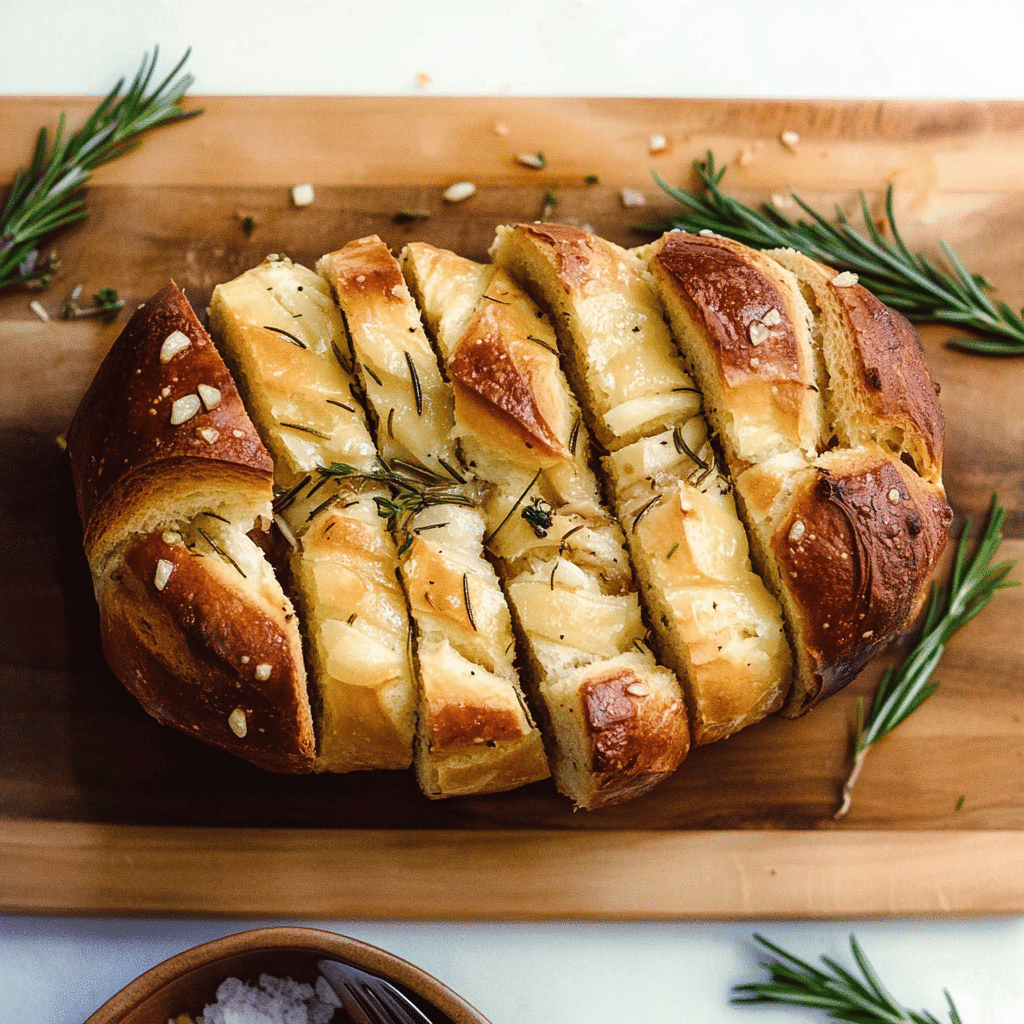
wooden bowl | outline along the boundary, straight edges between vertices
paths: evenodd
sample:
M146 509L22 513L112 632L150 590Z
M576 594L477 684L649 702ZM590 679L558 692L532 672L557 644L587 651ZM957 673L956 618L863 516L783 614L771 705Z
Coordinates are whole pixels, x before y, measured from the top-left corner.
M338 959L376 974L400 985L437 1024L489 1024L486 1018L450 989L418 967L377 947L329 931L300 927L276 927L236 933L187 950L159 964L130 983L88 1018L85 1024L164 1024L183 1012L195 1019L207 1004L215 1002L217 987L229 976L254 984L261 973L313 983L318 975L316 962L321 959ZM340 1008L334 1016L334 1024L349 1021Z

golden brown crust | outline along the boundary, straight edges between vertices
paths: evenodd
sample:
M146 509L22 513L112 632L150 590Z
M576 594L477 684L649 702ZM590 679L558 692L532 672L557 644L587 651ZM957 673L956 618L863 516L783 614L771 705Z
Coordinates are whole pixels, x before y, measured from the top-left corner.
M314 740L302 666L301 645L289 605L276 607L254 600L235 569L214 555L196 556L178 539L170 543L162 532L134 538L100 596L101 627L104 650L111 668L150 714L161 721L273 772L308 772L313 768Z
M944 547L952 515L940 489L919 478L911 469L878 447L872 446L824 454L815 464L786 475L786 492L771 521L769 546L780 580L785 583L790 624L805 668L787 706L787 714L801 713L848 684L909 622L926 595L929 580ZM753 505L773 500L771 485L758 494L755 481L771 471L754 468L738 480L739 493Z
M671 316L674 303L696 327L696 344L706 348L706 361L695 357L692 369L707 402L712 394L721 395L724 443L732 461L754 462L781 449L775 438L812 456L821 441L817 394L818 371L811 347L806 307L797 289L777 264L750 248L725 238L672 232L664 236L650 264ZM765 446L763 423L772 433L772 449ZM678 338L683 331L679 315L672 320ZM750 438L746 437L744 424L751 423Z
M853 445L870 440L911 456L920 475L934 483L940 483L945 427L938 399L939 388L928 371L921 342L914 328L901 314L885 305L848 274L837 274L834 270L791 250L773 250L767 254L794 272L810 292L822 324L824 358L831 378L827 391L835 430Z
M180 517L190 517L190 510L181 506L186 488L198 496L191 513L213 505L222 497L237 508L249 508L252 519L269 508L273 470L271 459L250 422L230 374L182 292L171 282L136 311L107 355L80 404L68 432L68 447L83 526L86 554L97 568L137 525L138 517L158 518L161 507L173 502ZM170 422L175 401L194 395L199 410L182 424ZM189 343L165 361L160 358L164 342L179 331ZM200 385L217 390L217 404L211 409L200 396Z

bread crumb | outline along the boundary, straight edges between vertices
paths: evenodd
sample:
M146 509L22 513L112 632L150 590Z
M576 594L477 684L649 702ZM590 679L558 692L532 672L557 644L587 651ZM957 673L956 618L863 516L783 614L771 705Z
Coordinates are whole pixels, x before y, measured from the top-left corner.
M780 140L782 144L792 151L795 152L800 142L800 135L796 131L790 130L785 130L780 135Z
M858 283L858 275L849 271L844 271L831 279L831 284L836 287L850 287Z
M415 78L417 85L424 88L430 86L432 83L432 76L425 72L421 71L416 73Z

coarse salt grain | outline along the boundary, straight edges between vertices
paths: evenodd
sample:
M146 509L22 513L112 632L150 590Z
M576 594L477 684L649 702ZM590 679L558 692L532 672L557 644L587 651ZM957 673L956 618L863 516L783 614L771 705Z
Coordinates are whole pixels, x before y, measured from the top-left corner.
M800 142L800 135L796 131L790 130L785 130L780 135L780 140L784 146L794 151Z
M748 330L750 341L752 345L757 346L767 340L769 335L768 328L761 322L757 320L753 320L750 324Z
M627 208L637 207L645 205L646 199L644 193L638 189L625 187L621 191L621 201L623 206Z
M200 411L201 403L198 395L190 394L177 399L171 406L170 421L172 425L179 425L188 421Z
M851 287L857 284L859 280L857 274L849 271L843 271L831 279L831 284L836 287Z
M161 346L160 353L160 362L166 363L191 345L191 340L182 332L176 330L166 337Z
M232 732L239 738L245 738L247 731L247 719L244 710L237 706L230 714L228 718L228 724Z
M665 135L661 134L652 134L648 140L648 149L651 154L655 154L663 151L668 148L668 141Z
M788 538L791 543L798 543L803 537L806 531L805 525L803 521L797 519L793 524L789 532Z
M315 198L314 186L310 183L301 183L294 186L291 191L292 202L295 207L303 207L311 205Z
M261 663L256 666L255 673L255 678L260 681L265 681L269 679L272 671L272 666L268 663Z
M476 187L474 183L467 181L462 181L451 185L443 192L443 199L448 202L460 202L474 195L476 191Z
M164 559L160 559L157 563L154 579L154 585L158 591L162 591L165 587L169 579L175 568L174 563Z
M220 390L213 386L200 383L197 388L200 399L207 410L211 410L219 406L222 400L222 395Z
M211 445L217 442L220 436L220 432L214 428L210 427L203 427L196 430L196 435L202 440Z
M777 308L773 307L762 317L762 322L768 327L777 326L781 323L781 316L780 312Z
M895 504L899 502L901 496L899 490L893 487L888 493L887 497L890 502Z

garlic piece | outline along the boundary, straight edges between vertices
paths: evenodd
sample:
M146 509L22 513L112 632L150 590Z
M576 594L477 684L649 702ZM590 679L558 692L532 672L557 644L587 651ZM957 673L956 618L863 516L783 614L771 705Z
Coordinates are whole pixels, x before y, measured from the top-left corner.
M161 363L167 363L175 356L191 345L191 340L182 332L176 330L166 337L161 346L160 353L160 359Z
M214 409L221 403L222 397L221 391L217 388L206 384L199 384L197 390L200 398L203 404L208 411Z
M315 198L313 184L307 183L296 184L291 190L292 202L295 207L303 207L311 205Z
M154 585L158 591L162 591L165 587L169 579L175 568L175 564L165 559L161 559L157 562L154 580Z
M476 187L474 183L467 181L462 181L451 185L443 192L443 199L447 202L460 202L474 195L476 191Z
M228 724L232 732L239 738L244 738L247 733L247 720L245 712L241 707L236 707L230 714L228 718Z
M188 421L200 411L201 403L199 397L193 393L178 399L172 404L170 416L171 425L179 425Z

